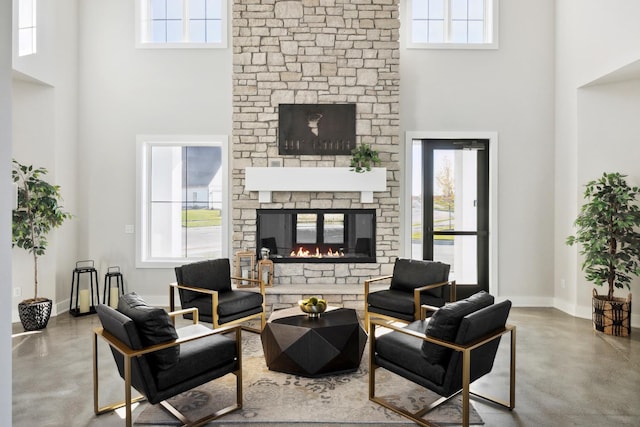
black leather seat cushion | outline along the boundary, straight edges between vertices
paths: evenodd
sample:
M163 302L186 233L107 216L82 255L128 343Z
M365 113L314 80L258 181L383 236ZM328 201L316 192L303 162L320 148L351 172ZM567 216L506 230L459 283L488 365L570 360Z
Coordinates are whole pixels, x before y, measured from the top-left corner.
M138 332L142 346L135 349L168 342L179 338L170 317L164 309L155 307L148 306L144 300L134 292L119 297L118 305L118 311L133 320ZM178 363L180 352L180 346L176 346L155 352L149 355L153 365L159 370L169 369Z
M189 378L195 377L207 371L233 363L236 359L236 346L234 340L223 335L212 335L181 344L179 361L169 369L162 370L157 373L157 385L160 390L166 389ZM198 324L179 328L180 337L198 334L204 332L209 332L212 330L202 325Z
M256 292L235 290L230 292L223 292L218 294L218 313L221 318L248 311L257 308L261 311L263 299L261 294ZM197 307L201 316L204 318L212 316L212 300L208 295L191 301L191 306Z
M401 366L419 376L425 378L434 383L441 385L443 381L446 366L438 364L433 364L426 360L422 348L423 341L403 333L395 332L383 335L376 339L376 351L377 357L390 361L395 365ZM428 321L418 320L403 328L418 332L423 333L426 327Z

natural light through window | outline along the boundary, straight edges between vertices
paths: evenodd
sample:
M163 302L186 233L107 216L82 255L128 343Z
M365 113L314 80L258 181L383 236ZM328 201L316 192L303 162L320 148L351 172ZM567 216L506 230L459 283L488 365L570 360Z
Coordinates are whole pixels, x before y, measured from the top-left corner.
M226 1L222 0L138 0L138 21L139 47L226 47Z
M19 0L18 5L18 56L24 56L34 54L37 52L37 15L36 0Z
M409 10L410 22L410 47L447 48L497 48L497 9L498 0L410 0Z
M157 137L140 137L138 143L139 168L138 203L139 212L138 219L138 266L156 266L163 263L176 263L209 258L221 258L226 252L225 243L228 218L227 195L227 150L225 137L214 137L210 139L199 139L185 137L174 140Z

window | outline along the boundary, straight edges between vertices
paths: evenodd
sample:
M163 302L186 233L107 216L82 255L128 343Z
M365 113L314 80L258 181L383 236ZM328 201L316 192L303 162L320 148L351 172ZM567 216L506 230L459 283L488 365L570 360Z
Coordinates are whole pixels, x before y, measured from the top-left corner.
M296 214L296 243L301 244L313 244L317 243L318 238L317 229L318 214Z
M226 47L226 0L138 0L138 17L137 21L138 31L138 47Z
M35 54L37 50L37 25L36 0L19 0L18 9L18 55L23 56Z
M169 267L186 262L208 258L221 258L227 253L228 230L227 143L227 137L184 137L140 136L138 140L138 200L137 267Z
M498 0L411 0L408 13L410 17L410 47L439 48L497 48Z
M345 240L345 213L323 213L319 214L313 213L299 213L295 215L295 222L296 236L295 240L297 244L344 244Z
M323 240L325 243L336 244L343 244L345 240L345 221L343 213L336 213L332 214L324 214L323 231Z

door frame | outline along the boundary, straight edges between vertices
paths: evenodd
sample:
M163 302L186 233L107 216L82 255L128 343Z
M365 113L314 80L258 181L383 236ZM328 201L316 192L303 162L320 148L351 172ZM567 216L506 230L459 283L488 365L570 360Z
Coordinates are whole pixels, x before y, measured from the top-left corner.
M405 136L404 159L404 183L402 196L404 200L403 207L411 206L411 194L413 169L412 164L412 152L413 140L434 139L489 139L489 292L494 296L499 296L498 261L498 172L499 167L498 158L498 133L493 131L406 131ZM406 256L411 257L411 208L403 208L402 247Z

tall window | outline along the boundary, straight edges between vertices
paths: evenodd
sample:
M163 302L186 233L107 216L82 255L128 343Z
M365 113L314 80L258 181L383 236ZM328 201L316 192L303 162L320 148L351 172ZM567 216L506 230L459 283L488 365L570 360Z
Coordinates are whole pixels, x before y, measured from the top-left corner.
M24 56L34 54L37 52L37 16L36 0L19 0L18 7L18 56Z
M207 258L218 258L227 253L228 206L227 199L227 137L184 137L178 138L151 136L140 136L138 140L138 223L137 267L171 266L178 263Z
M411 26L410 33L411 47L448 48L497 48L498 0L410 0L409 12Z
M226 0L138 0L138 47L226 47Z

